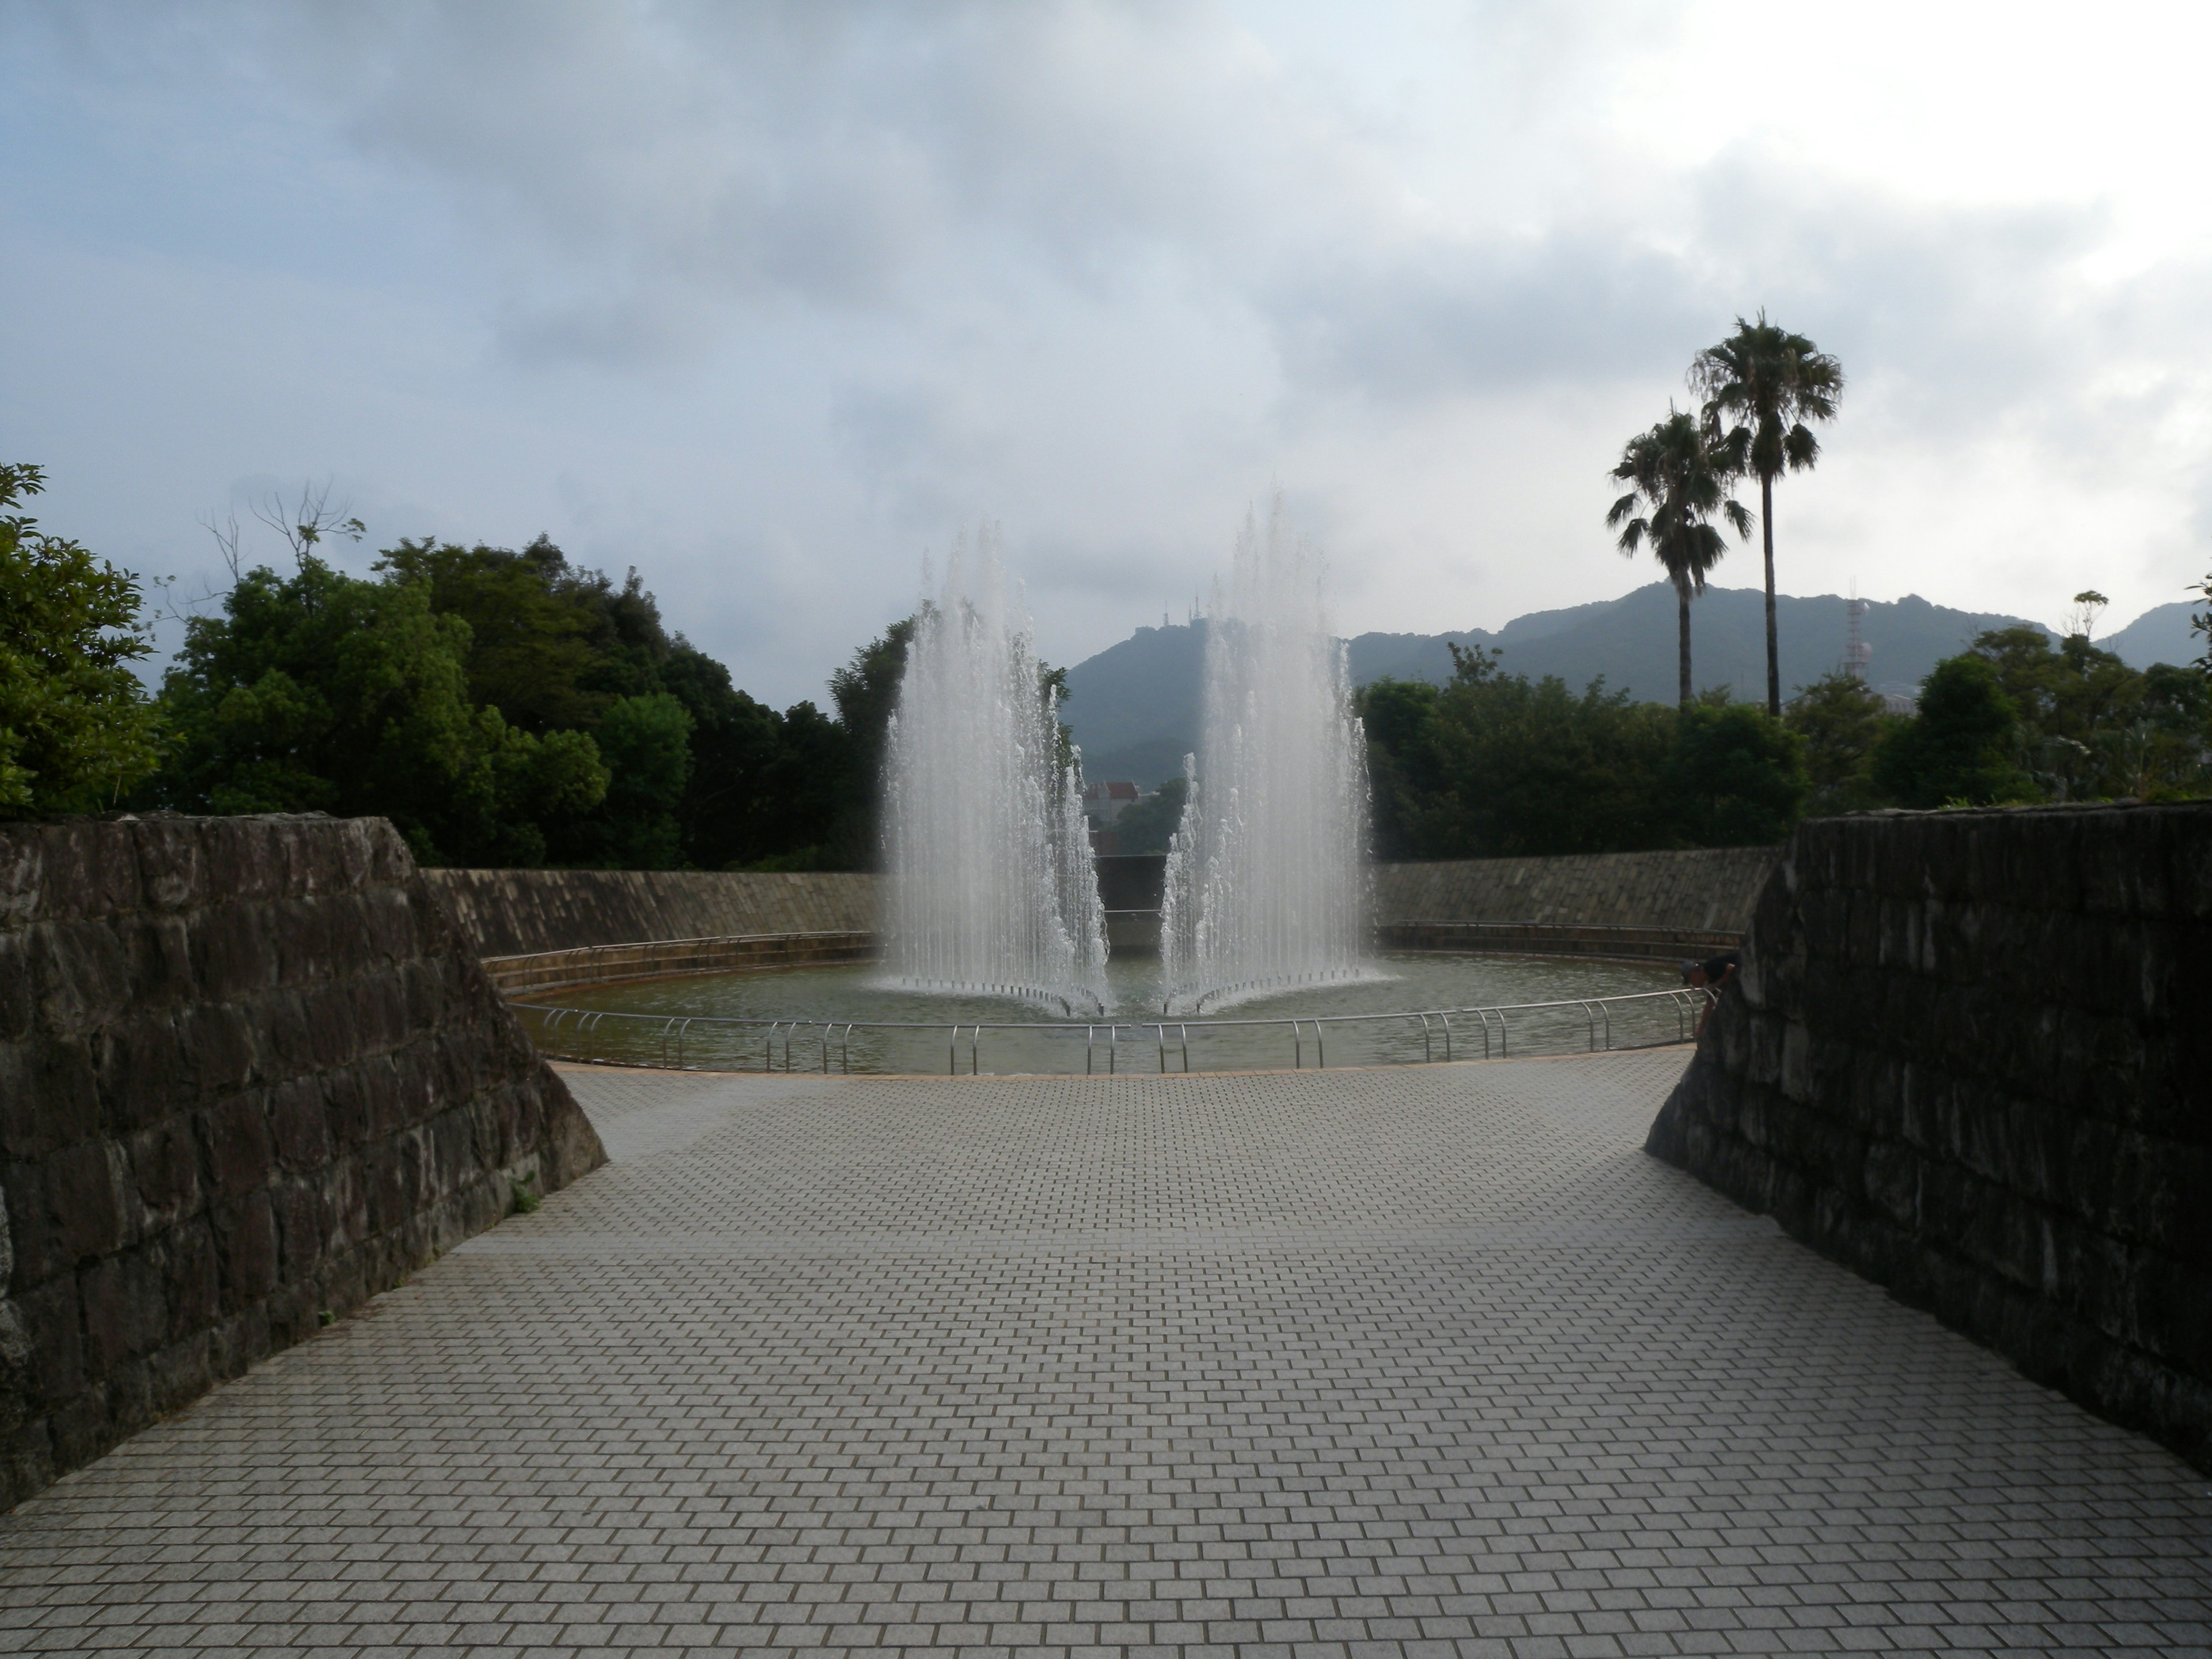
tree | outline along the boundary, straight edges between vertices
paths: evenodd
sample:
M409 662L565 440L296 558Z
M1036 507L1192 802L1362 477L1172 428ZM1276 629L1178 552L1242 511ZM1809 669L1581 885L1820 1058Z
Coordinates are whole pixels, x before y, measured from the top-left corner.
M1666 847L1674 842L1665 775L1679 718L1662 706L1638 702L1595 681L1579 696L1554 677L1537 682L1498 672L1495 653L1455 650L1455 677L1430 702L1418 693L1365 688L1359 698L1360 713L1376 717L1370 738L1385 746L1388 823L1399 856L1445 858L1632 850Z
M1818 463L1820 443L1808 423L1832 420L1844 387L1844 374L1837 358L1820 351L1811 340L1769 323L1762 309L1755 323L1738 318L1735 333L1697 355L1689 374L1690 386L1705 397L1703 422L1735 470L1753 473L1760 482L1765 567L1765 618L1769 715L1781 714L1774 564L1772 484L1784 471L1808 471Z
M848 664L832 673L830 688L846 744L838 824L835 830L832 853L841 868L870 868L878 863L881 838L878 819L887 734L918 618L910 617L891 623L878 639L855 651Z
M141 622L142 592L137 579L70 540L43 533L31 517L0 511L0 815L91 811L110 804L153 769L157 762L154 711L130 664L149 655L151 641ZM0 509L12 508L44 489L43 471L31 465L0 465Z
M1681 839L1690 845L1717 847L1771 845L1784 841L1795 823L1808 788L1804 738L1755 706L1729 703L1723 695L1685 712L1669 771L1669 790Z
M2015 747L2044 797L2058 800L2185 793L2202 781L2204 760L2200 704L2181 688L2193 677L2177 670L2148 673L2132 669L2113 653L2092 646L2086 629L2077 629L2053 646L2049 635L2029 625L1983 632L1974 641L1971 653L1990 664L2019 722Z
M1882 698L1849 672L1838 669L1807 687L1801 687L1785 710L1784 724L1804 739L1809 790L1805 810L1817 816L1868 810L1881 803L1870 773L1874 755L1884 734L1904 718L1887 712Z
M1875 783L1887 796L1905 805L1925 809L1958 803L1977 805L2022 799L2033 786L2012 759L2018 713L2005 694L1996 667L1984 657L1969 654L1942 660L1923 684L1917 714L1886 733L1876 751L1872 769Z
M2096 590L2089 589L2075 594L2067 616L2067 635L2077 635L2086 641L2091 639L2096 622L2110 602L2106 597Z
M534 734L508 725L496 708L471 702L464 665L470 642L466 623L434 611L426 583L350 578L307 553L289 579L264 568L246 573L223 601L222 616L191 618L179 661L167 672L159 702L174 735L169 755L148 787L155 802L182 810L222 813L315 811L391 817L424 863L539 864L548 856L548 831L600 804L611 781L591 736L571 730Z
M1679 623L1679 700L1686 710L1692 702L1690 601L1705 589L1707 574L1726 552L1725 539L1709 520L1717 514L1747 539L1750 527L1746 510L1726 494L1727 459L1689 414L1671 410L1668 417L1629 441L1610 477L1631 486L1607 514L1607 527L1620 526L1619 550L1628 557L1647 544L1677 591Z
M570 840L571 855L611 868L636 870L678 868L684 863L683 827L679 817L693 764L690 744L695 723L681 700L668 692L657 692L615 701L600 719L593 736L611 774L602 813L578 825Z
M1111 826L1121 854L1163 854L1169 850L1170 841L1180 828L1188 789L1188 779L1180 774L1164 781L1157 792L1121 811Z

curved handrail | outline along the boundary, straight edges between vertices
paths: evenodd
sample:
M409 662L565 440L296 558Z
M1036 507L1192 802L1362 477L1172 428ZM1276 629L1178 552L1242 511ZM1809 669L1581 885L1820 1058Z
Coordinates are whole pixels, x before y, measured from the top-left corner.
M1311 1026L1317 1068L1326 1068L1326 1028L1401 1023L1422 1039L1423 1060L1398 1064L1435 1063L1433 1035L1442 1029L1445 1064L1455 1060L1453 1018L1480 1021L1485 1060L1492 1058L1491 1023L1497 1021L1497 1058L1510 1057L1511 1015L1579 1014L1589 1052L1613 1048L1613 1015L1640 1006L1674 1013L1676 1042L1686 1041L1694 1030L1694 1016L1717 1000L1710 988L1658 991L1514 1005L1489 1005L1358 1013L1146 1021L1155 1033L1157 1065L1166 1072L1165 1024L1177 1025L1182 1071L1190 1071L1189 1042L1193 1026L1200 1032L1289 1027L1293 1069L1304 1069L1307 1024ZM822 1025L820 1065L826 1074L830 1069L833 1030L840 1072L852 1073L851 1041L854 1032L948 1032L946 1022L804 1020L788 1018L661 1014L558 1006L520 998L508 1000L512 1008L539 1017L535 1035L541 1048L561 1057L592 1060L601 1052L600 1027L611 1020L614 1030L635 1030L659 1052L659 1062L619 1061L657 1069L699 1070L689 1059L698 1046L693 1028L762 1034L761 1066L777 1071L777 1038L782 1037L781 1071L793 1070L793 1042L802 1026ZM985 1031L1083 1036L1086 1073L1094 1069L1098 1024L1105 1024L1109 1075L1118 1072L1120 1021L961 1021L949 1026L948 1073L957 1075L957 1050L965 1035L972 1075L980 1075L980 1043ZM548 1041L565 1035L580 1052L563 1054Z

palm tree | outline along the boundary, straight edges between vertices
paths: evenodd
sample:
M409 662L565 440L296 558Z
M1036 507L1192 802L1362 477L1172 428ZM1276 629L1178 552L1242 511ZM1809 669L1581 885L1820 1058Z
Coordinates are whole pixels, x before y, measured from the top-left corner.
M1836 357L1820 352L1811 340L1769 323L1762 309L1755 324L1738 317L1735 333L1697 355L1688 374L1690 386L1705 396L1704 418L1709 434L1724 447L1734 471L1754 473L1760 481L1765 566L1768 711L1778 718L1780 705L1775 593L1772 484L1782 471L1810 470L1819 459L1819 441L1806 422L1832 420L1844 387L1844 374Z
M1710 520L1717 513L1746 539L1751 527L1747 511L1725 493L1729 470L1727 456L1691 415L1671 409L1668 417L1630 441L1611 477L1631 486L1607 514L1607 527L1621 526L1617 546L1629 557L1647 544L1677 591L1679 614L1679 700L1686 709L1692 701L1690 600L1705 589L1706 574L1726 552L1725 539Z

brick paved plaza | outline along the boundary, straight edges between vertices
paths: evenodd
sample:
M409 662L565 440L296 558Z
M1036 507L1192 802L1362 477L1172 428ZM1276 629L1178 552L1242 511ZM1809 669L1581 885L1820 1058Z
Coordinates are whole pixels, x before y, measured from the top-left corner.
M1265 1076L927 1081L570 1073L614 1163L21 1507L0 1526L0 1648L18 1651L738 1649L758 1654L927 1644L1008 1655L1122 1651L1326 1659L1468 1655L1898 1651L1978 1648L2201 1653L2212 1643L2212 1484L2152 1443L2089 1416L1638 1150L1683 1056L1680 1051L1484 1066Z

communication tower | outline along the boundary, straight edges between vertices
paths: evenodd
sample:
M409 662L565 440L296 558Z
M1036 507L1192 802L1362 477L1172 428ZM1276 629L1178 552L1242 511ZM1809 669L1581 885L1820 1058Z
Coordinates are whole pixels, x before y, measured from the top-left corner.
M1846 600L1846 639L1844 654L1844 671L1853 678L1863 682L1873 649L1862 638L1862 624L1869 607L1869 602L1856 596L1855 582L1852 593Z

